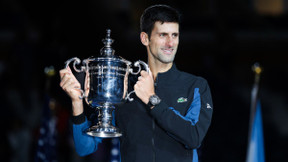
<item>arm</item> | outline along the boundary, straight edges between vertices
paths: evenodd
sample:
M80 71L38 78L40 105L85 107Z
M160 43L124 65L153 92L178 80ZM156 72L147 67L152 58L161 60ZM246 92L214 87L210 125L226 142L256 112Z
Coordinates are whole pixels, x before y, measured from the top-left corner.
M83 101L78 97L82 94L79 90L80 86L81 88L80 84L73 74L69 67L64 69L60 70L60 86L67 94L71 99L72 103L72 109L73 133L73 137L75 145L76 152L81 156L84 156L92 153L96 151L97 150L97 146L101 141L102 140L95 137L89 136L82 132L89 126L87 125L89 125L87 120L83 112L84 112L83 107Z
M90 125L86 118L84 114L80 114L79 116L74 116L72 117L73 127L73 138L75 146L76 152L81 156L85 156L90 154L96 151L97 149L98 144L102 142L101 138L93 137L88 135L84 132L85 130L85 129L89 128L89 124Z

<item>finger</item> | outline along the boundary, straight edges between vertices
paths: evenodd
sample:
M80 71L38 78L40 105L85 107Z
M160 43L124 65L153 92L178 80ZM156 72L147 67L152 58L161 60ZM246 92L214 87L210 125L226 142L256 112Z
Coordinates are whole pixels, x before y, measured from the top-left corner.
M69 93L70 93L75 90L78 91L77 89L80 89L80 84L77 82L75 82L70 80L68 81L64 84L62 88L64 89L62 90L64 90Z
M64 91L72 82L72 80L68 78L68 79L65 77L64 76L62 83L61 81L60 85Z
M70 72L66 70L67 71L62 71L62 73L65 73L61 75L63 76L59 79L61 79L61 83L63 79L64 80L70 79L76 82L78 82L78 81L74 75L73 76L72 72Z
M79 82L77 80L75 83L75 80L72 84L71 82L71 86L75 87L73 88L81 89L81 86Z
M68 69L70 69L69 74L72 76L70 77L76 81L78 81L78 78L77 80L74 74L73 74L70 68ZM89 76L88 75L88 77L89 77Z
M147 72L149 76L153 79L153 75L151 71L150 72L150 68L148 72Z
M60 78L61 82L64 78L68 79L77 80L78 81L72 73L73 72L68 71L70 70L64 69L60 71Z
M136 91L138 87L137 86L137 81L136 84L134 86L134 90Z
M148 71L146 71L142 70L140 74L142 75L140 76L146 77L151 76L149 77L153 78L153 76L150 70Z
M140 76L138 77L138 81L140 81L144 78L141 76Z
M139 88L141 84L140 80L139 82L138 80L134 86L134 90L136 87L136 89L140 89Z
M62 87L67 84L75 82L75 83L79 81L74 78L73 77L71 74L65 74L62 79L60 83L61 88Z
M142 70L140 74L141 76L146 77L148 74L146 71Z
M72 72L70 67L68 65L66 69L71 72Z
M62 75L64 76L61 77L60 87L62 87L67 81L71 79L69 75L69 74L66 73Z
M70 91L68 90L72 88L69 88L71 84L71 82L70 81L66 81L66 82L62 84L61 88L66 92Z
M60 78L62 78L67 72L68 74L68 70L66 68L59 71Z
M59 79L61 79L59 86L60 84L60 87L64 87L63 86L67 80L67 76L63 75L65 76L63 76Z

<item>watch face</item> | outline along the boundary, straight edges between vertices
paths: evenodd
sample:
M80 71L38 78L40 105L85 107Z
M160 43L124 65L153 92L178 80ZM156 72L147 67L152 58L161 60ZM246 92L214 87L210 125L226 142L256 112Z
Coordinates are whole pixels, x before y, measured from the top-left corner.
M160 100L158 96L154 95L150 97L150 101L152 105L156 105L160 103Z

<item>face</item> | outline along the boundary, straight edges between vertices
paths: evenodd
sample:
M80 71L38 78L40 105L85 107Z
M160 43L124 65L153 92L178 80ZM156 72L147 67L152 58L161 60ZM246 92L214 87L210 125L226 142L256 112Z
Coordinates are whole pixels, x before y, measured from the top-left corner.
M154 27L151 32L150 40L149 38L148 40L148 36L145 32L147 38L146 41L142 42L147 48L148 54L148 58L166 64L172 63L175 57L177 50L179 42L179 25L178 23L170 22L164 22L163 24L160 22L155 22Z

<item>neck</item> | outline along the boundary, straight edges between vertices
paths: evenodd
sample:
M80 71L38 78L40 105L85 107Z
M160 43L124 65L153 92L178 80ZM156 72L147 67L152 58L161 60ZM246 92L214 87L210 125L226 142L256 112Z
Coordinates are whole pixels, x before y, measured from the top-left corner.
M154 80L156 79L158 73L161 73L166 72L172 67L173 63L167 63L167 64L159 62L160 61L152 61L150 58L148 61L149 67L152 73Z

